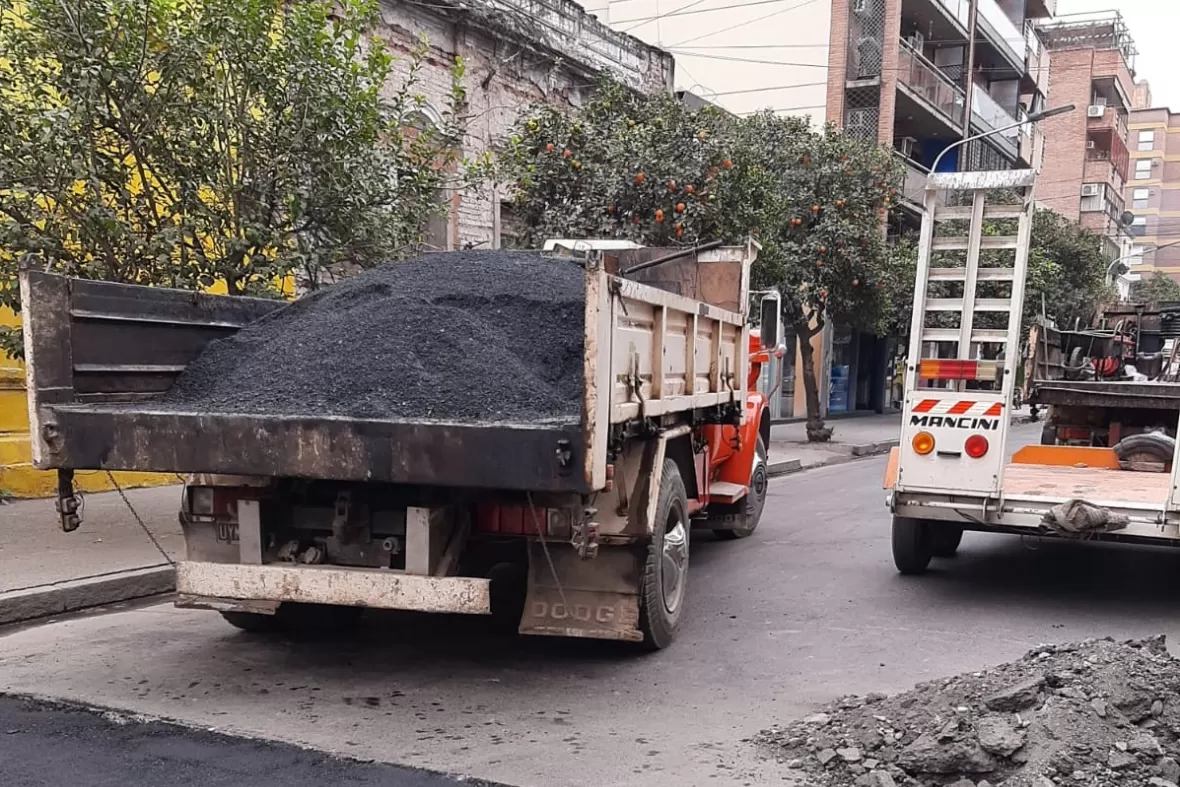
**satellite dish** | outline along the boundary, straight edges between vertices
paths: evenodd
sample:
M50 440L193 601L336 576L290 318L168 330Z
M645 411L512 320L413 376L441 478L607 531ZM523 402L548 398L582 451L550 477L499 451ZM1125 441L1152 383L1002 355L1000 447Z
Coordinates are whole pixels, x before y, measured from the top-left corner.
M1136 217L1134 213L1130 211L1126 211L1121 214L1120 220L1123 226L1127 227L1131 226L1134 221Z

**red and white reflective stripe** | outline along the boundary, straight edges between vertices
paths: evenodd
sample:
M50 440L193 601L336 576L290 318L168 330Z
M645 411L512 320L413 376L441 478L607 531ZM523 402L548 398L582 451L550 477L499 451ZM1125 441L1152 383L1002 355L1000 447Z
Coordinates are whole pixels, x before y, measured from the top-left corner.
M969 400L946 400L926 399L918 402L913 409L913 413L939 415L967 415L997 417L1003 414L1003 403L992 403Z

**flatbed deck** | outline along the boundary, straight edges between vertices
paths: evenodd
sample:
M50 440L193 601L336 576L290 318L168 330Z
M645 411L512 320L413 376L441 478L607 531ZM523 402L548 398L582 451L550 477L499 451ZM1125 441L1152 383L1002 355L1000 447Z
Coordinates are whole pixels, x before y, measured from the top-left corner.
M986 500L981 496L925 490L898 490L893 501L895 515L959 524L968 530L1055 535L1044 523L1045 514L1054 506L1075 499L1127 516L1130 521L1124 528L1111 532L1087 534L1086 539L1180 544L1180 513L1165 514L1171 489L1171 473L1136 472L1092 467L1076 467L1012 463L1004 466L1003 498Z

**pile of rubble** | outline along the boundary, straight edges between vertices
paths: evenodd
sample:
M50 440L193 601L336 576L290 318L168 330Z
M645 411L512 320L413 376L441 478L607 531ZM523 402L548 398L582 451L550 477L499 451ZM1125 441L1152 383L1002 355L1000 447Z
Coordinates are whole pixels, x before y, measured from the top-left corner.
M1163 637L1119 643L1109 639L1037 648L1019 660L991 669L922 684L898 696L845 697L806 719L760 733L757 740L791 768L801 786L826 787L1176 787L1180 782L1180 661L1167 654Z

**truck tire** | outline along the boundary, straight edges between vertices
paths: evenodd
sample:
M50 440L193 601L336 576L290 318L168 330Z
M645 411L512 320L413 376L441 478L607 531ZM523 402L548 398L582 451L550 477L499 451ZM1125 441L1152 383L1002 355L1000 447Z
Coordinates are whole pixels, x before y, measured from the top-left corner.
M243 631L253 633L264 633L276 631L279 627L279 622L275 615L256 613L229 611L220 611L220 615L231 625Z
M940 524L928 526L932 557L949 558L954 557L961 543L963 535L963 528L951 525Z
M933 546L930 535L930 527L927 522L906 517L894 516L892 524L892 554L896 568L902 575L918 575L926 571L933 556Z
M672 459L666 459L663 466L652 537L648 546L640 595L639 627L644 636L644 647L651 650L663 649L672 643L682 612L685 598L689 551L689 535L691 527L688 515L686 490L678 467Z
M289 635L303 639L328 639L349 634L356 626L365 610L361 607L308 603L283 602L280 606L275 616L282 630Z
M762 437L758 436L748 492L744 501L746 526L738 528L719 529L714 531L718 537L725 539L734 539L745 538L753 534L759 522L763 511L768 490L767 450Z
M1163 471L1171 470L1175 447L1175 440L1168 435L1158 432L1147 432L1133 435L1121 440L1113 449L1118 457L1120 463L1126 469L1133 469L1131 465L1142 463L1162 465Z

